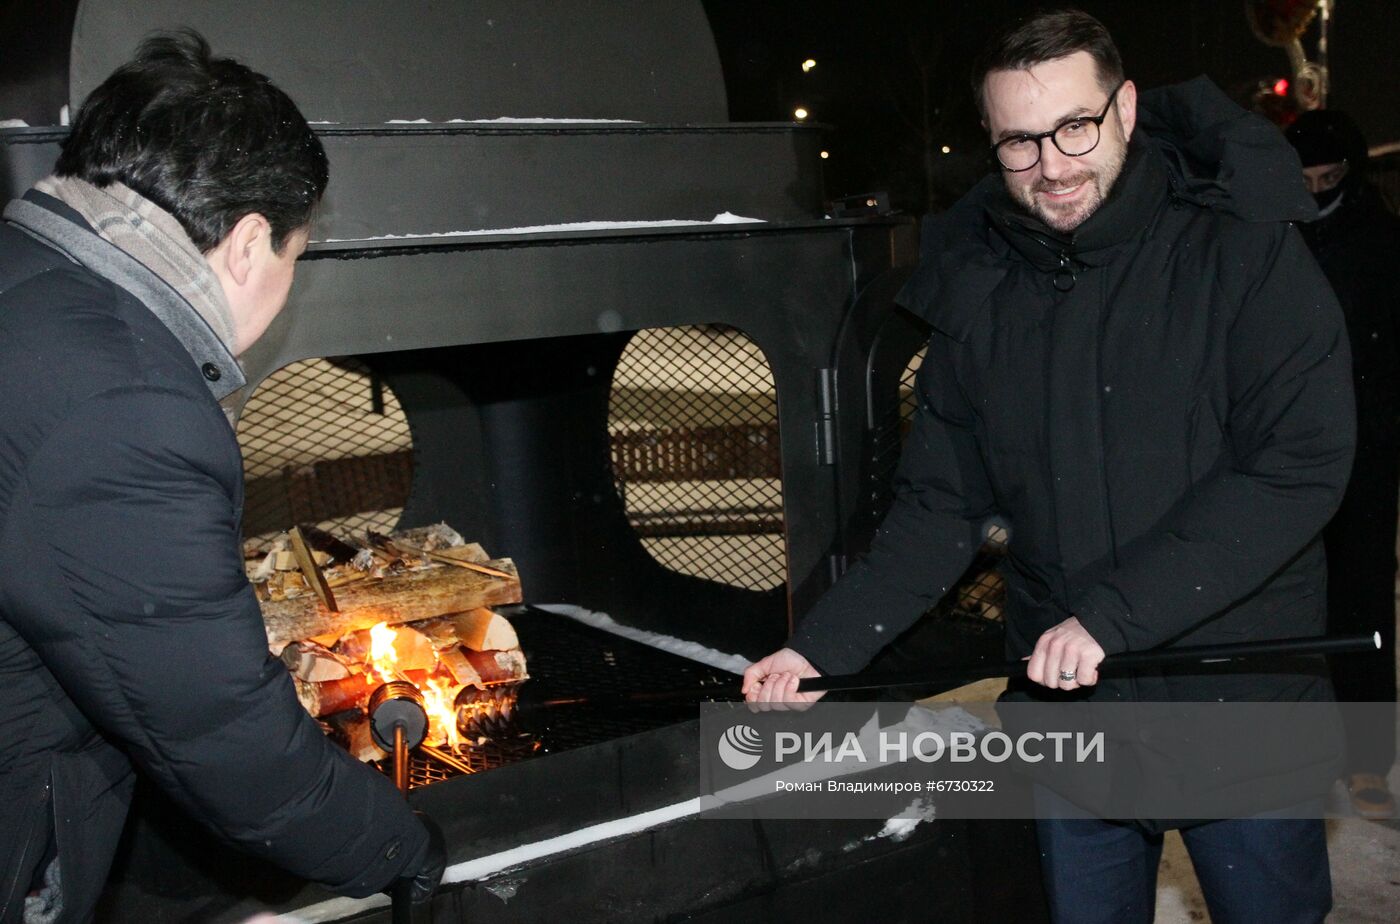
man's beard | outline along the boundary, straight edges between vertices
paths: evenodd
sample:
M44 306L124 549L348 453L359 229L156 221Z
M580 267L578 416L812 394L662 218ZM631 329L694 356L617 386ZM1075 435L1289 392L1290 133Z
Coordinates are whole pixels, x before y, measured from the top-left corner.
M1127 144L1119 148L1114 158L1095 170L1086 170L1051 181L1042 178L1029 187L1011 185L1011 177L1007 177L1008 189L1013 199L1026 211L1054 230L1064 234L1073 231L1093 214L1104 202L1120 174L1126 159ZM1041 195L1051 190L1068 189L1084 183L1086 188L1082 197L1072 202L1058 203Z

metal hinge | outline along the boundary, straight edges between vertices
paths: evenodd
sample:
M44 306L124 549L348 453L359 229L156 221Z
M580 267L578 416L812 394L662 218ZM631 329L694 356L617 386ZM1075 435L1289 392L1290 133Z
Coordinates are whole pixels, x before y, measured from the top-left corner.
M817 369L818 416L815 422L815 446L818 465L834 465L836 460L835 439L835 423L837 403L836 386L836 370L832 368Z
M841 553L834 553L827 556L828 562L830 583L833 584L844 575L848 567L847 556Z

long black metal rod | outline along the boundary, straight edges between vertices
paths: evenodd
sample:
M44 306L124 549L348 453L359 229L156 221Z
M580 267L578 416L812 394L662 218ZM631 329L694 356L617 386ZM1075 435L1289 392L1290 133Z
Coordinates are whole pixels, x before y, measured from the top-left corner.
M1381 635L1377 632L1369 635L1325 636L1147 650L1108 655L1099 666L1100 674L1186 663L1204 664L1268 656L1333 654L1379 650ZM1025 677L1028 661L1015 661L941 672L863 673L805 678L799 681L798 692L868 690L894 687L957 684L998 677Z
M1267 656L1289 655L1298 656L1376 651L1382 646L1379 631L1369 635L1325 636L1126 652L1106 657L1099 667L1100 674L1186 663L1209 664ZM818 692L937 686L954 687L981 679L1026 676L1027 661L1016 661L930 673L861 673L800 679L797 692ZM570 706L601 708L634 708L692 702L737 700L741 695L738 688L717 683L676 689L586 695L515 704L514 712L520 716ZM496 720L489 711L463 725L469 732L492 725Z
M1368 635L1325 636L1127 652L1109 656L1100 664L1100 674L1192 662L1205 664L1272 655L1313 655L1371 651L1380 649L1380 633ZM805 678L798 683L799 692L878 689L907 686L954 686L982 679L1025 676L1027 661L1003 662L939 672L863 673ZM736 699L741 695L737 688L720 684L708 684L677 689L632 691L582 695L518 703L515 708L525 713L569 706L596 707L628 707Z

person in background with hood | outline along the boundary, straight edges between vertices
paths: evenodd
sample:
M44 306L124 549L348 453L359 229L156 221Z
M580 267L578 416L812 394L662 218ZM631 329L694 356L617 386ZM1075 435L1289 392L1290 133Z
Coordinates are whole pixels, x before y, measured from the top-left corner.
M1331 700L1325 661L1311 657L1097 675L1106 653L1322 634L1325 623L1323 529L1340 502L1352 461L1354 412L1346 331L1335 297L1291 221L1311 219L1317 210L1301 185L1276 181L1297 174L1297 159L1271 124L1238 108L1205 78L1139 96L1105 27L1081 11L1039 13L996 38L980 60L973 84L999 170L923 228L921 264L899 299L934 329L916 383L919 405L896 475L895 500L867 552L799 623L787 646L746 670L744 692L752 703L811 701L795 689L800 677L857 671L956 584L979 546L989 517L1009 524L1006 619L1008 656L1029 659L1026 681L1012 681L1006 699L1199 702ZM1214 921L1319 922L1332 906L1324 823L1314 815L1178 823ZM1152 921L1163 824L1080 818L1038 819L1044 881L1054 921L1120 923Z
M298 702L285 666L269 654L260 608L244 571L241 552L242 464L235 434L219 403L245 384L236 357L257 340L284 305L329 173L325 152L292 100L261 75L230 59L214 57L202 37L184 33L151 38L84 101L62 146L55 173L6 207L0 232L0 691L0 924L90 921L119 841L137 768L195 820L248 853L345 894L363 896L393 887L426 899L441 877L445 857L440 834L413 813L392 783L329 741Z
M1368 632L1381 630L1382 650L1334 657L1332 678L1341 701L1395 703L1397 486L1400 482L1400 274L1400 220L1386 210L1375 187L1366 181L1367 147L1363 134L1347 114L1336 110L1306 111L1286 130L1286 137L1299 154L1305 181L1319 208L1318 218L1298 226L1334 290L1343 310L1351 343L1358 427L1357 449L1348 488L1340 508L1324 533L1328 563L1329 632ZM1393 818L1396 803L1385 778L1397 755L1394 714L1382 727L1349 727L1346 781L1354 810L1361 818Z

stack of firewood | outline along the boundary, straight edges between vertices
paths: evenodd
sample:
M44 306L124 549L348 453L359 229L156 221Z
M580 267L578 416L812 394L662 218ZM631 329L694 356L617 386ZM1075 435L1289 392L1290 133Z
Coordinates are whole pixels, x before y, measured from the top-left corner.
M528 678L525 659L511 623L489 607L520 602L522 589L511 559L492 560L479 545L465 543L455 531L441 525L383 536L368 533L363 542L347 541L304 526L290 531L268 554L249 561L249 576L258 590L270 649L288 665L302 705L362 760L381 760L385 754L370 739L365 710L370 693L389 678L407 680L423 691L431 706L429 743L449 743L456 730L456 700L467 690L471 701L513 689ZM377 646L392 645L392 658L374 657Z

